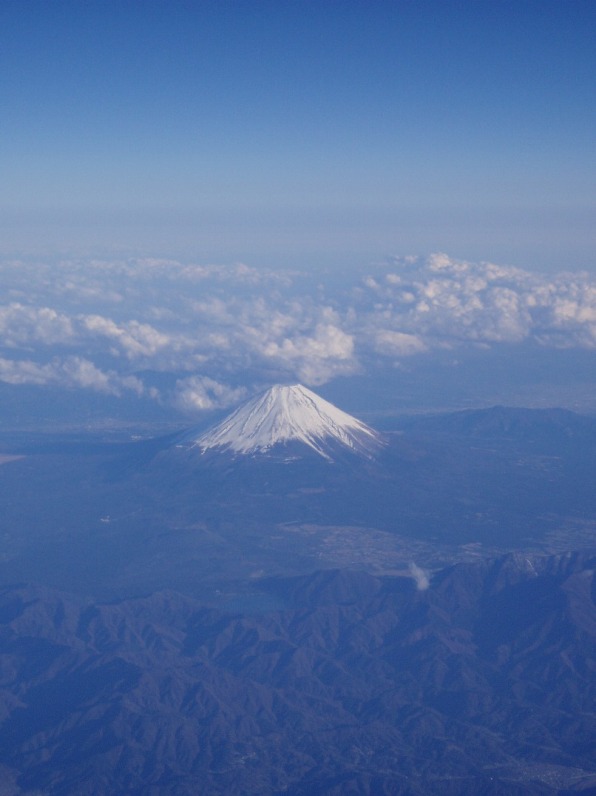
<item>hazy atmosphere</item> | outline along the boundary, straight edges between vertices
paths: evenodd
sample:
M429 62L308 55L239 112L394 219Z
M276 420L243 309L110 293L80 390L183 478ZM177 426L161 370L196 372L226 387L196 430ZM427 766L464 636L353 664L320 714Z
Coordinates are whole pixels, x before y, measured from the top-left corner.
M0 7L0 790L2 796L557 796L595 793L596 607L596 226L595 222L596 4L584 0L3 0Z
M590 0L471 2L238 1L175 2L6 0L0 10L3 134L1 161L2 255L101 254L171 257L202 263L242 261L253 267L332 266L339 272L390 256L425 255L438 250L468 261L486 260L533 270L579 270L593 267L594 104L594 7Z
M590 2L175 2L25 2L4 2L0 11L0 66L4 78L0 264L2 290L0 379L3 383L98 393L186 411L223 407L272 382L298 380L313 385L384 370L397 385L396 368L413 381L403 408L527 401L585 407L590 401L586 380L592 360L581 353L573 375L566 366L575 351L592 351L596 341L596 280L594 260L594 8ZM543 375L530 373L510 389L506 368L490 383L495 347L505 343L516 381L524 362L539 357ZM483 350L488 370L481 386L469 381L461 360L472 351L475 372ZM439 369L457 393L440 395Z

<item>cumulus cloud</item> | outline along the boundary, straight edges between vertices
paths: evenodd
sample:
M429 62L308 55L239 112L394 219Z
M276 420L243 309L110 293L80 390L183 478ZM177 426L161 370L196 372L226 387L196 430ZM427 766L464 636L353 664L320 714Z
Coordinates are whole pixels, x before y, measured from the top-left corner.
M337 274L259 269L239 263L229 265L181 263L165 259L66 261L48 263L12 261L0 264L3 298L0 303L0 379L12 384L58 384L114 394L135 393L155 396L189 412L225 406L239 400L238 384L295 379L317 386L338 376L364 371L373 362L420 358L435 350L525 343L558 348L596 348L596 280L585 273L545 275L485 262L472 263L437 254L425 258L403 257L337 279ZM168 373L176 388L149 392L142 382L148 372Z
M177 407L184 411L209 410L219 408L226 408L240 402L247 396L247 388L232 388L206 376L193 376L188 378L177 380L174 402Z
M48 363L40 363L29 360L12 360L0 357L0 381L14 385L57 385L67 388L81 388L112 395L119 396L125 391L131 391L139 395L143 394L144 387L141 381L134 376L121 376L112 371L104 372L87 359L72 356L64 359L54 358Z
M384 273L366 276L353 292L354 302L359 317L361 334L372 336L380 352L390 354L388 331L414 336L425 347L419 346L417 353L446 345L455 346L467 343L516 343L530 340L540 345L596 347L596 286L587 274L565 275L550 277L489 263L471 263L455 260L442 253L425 259L395 258L387 267ZM407 351L395 351L404 356Z
M102 336L116 345L125 354L128 359L149 358L168 348L179 348L178 341L173 341L172 336L159 331L149 324L132 320L120 325L109 318L96 315L87 315L80 319L83 326L91 335Z
M73 338L74 332L72 320L68 316L49 307L42 307L26 306L18 302L12 302L7 305L0 306L0 336L5 347L24 347L33 344L46 346L70 342Z
M278 341L272 339L263 349L263 354L267 357L295 372L299 379L313 385L324 383L334 376L347 374L353 372L355 367L353 337L337 326L329 323L318 323L310 335L297 334L285 337Z
M55 369L50 365L41 365L30 360L15 361L3 358L0 358L0 380L7 384L20 385L24 384L43 385L51 383L55 380Z

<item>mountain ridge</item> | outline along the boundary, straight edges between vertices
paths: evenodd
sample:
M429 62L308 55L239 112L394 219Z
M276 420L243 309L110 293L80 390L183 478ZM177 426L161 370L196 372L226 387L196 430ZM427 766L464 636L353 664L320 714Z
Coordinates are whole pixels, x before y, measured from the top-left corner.
M41 792L53 795L115 793L191 795L196 793L225 794L396 794L418 796L435 793L556 796L574 792L592 793L596 782L596 759L593 751L596 620L594 597L594 550L554 556L511 555L450 567L434 575L426 589L418 589L411 577L373 577L363 572L337 569L260 584L280 596L284 606L271 610L222 612L170 590L123 601L91 603L73 595L24 585L0 590L0 633L3 640L4 677L0 685L2 707L0 785L14 784L9 794Z

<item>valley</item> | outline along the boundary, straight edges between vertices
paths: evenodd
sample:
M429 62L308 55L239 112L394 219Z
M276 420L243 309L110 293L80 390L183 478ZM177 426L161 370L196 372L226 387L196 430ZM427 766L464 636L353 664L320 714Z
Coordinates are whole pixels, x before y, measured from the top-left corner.
M311 450L284 445L280 453L243 456L214 451L202 453L179 444L185 433L131 441L39 436L1 441L8 460L0 470L1 526L0 583L38 582L103 598L136 596L161 588L176 589L208 601L231 590L253 593L260 577L308 573L321 568L345 567L379 573L407 570L411 562L429 570L516 550L538 553L555 553L592 546L596 508L596 492L594 488L596 421L580 415L496 408L478 412L403 420L402 427L384 435L384 443L373 459L336 450L333 463Z

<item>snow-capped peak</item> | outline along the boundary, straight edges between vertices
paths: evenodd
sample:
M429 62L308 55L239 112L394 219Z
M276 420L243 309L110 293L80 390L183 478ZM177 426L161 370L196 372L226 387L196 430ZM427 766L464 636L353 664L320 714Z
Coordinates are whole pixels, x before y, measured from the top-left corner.
M370 456L381 443L381 437L366 425L301 385L288 386L276 385L238 408L219 424L192 441L192 446L205 451L212 448L225 448L237 453L248 454L268 451L277 445L299 442L309 447L325 458L332 459L333 449L340 445L362 454Z

